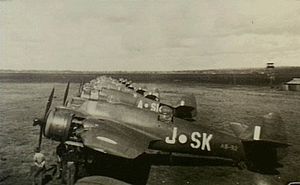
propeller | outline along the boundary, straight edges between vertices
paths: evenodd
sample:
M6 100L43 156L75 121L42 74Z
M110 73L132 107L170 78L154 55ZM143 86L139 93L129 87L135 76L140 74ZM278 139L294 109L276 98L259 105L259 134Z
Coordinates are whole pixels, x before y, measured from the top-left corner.
M63 105L66 106L67 102L68 101L66 101L68 96L70 83L69 81L65 90L63 102Z
M41 149L42 137L43 132L47 119L47 115L49 111L52 104L53 99L54 95L55 88L53 88L48 99L46 106L45 112L43 118L35 118L33 121L33 126L39 125L40 126L40 130L38 143L38 147L37 147L39 151Z
M78 96L80 97L83 90L84 83L85 82L81 81L78 91Z

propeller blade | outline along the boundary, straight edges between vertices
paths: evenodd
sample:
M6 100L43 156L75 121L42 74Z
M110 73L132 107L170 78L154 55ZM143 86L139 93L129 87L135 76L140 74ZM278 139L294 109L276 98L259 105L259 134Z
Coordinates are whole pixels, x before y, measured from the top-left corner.
M43 135L42 137L43 131L43 129L45 124L41 124L40 126L40 130L38 144L38 149L40 150L41 149L42 139Z
M83 84L84 84L82 80L79 87L79 97L81 95L83 88Z
M55 88L53 86L53 88L49 97L47 103L44 115L43 119L44 119L45 122L46 118L46 117L49 110L51 106L53 100Z
M69 81L65 90L63 102L63 105L66 106L66 101L68 96L70 83Z
M46 120L47 118L46 117L49 110L51 106L53 100L55 88L53 87L52 91L51 92L47 102L45 111L44 115L42 119L35 118L33 121L33 126L39 125L40 126L40 130L38 144L38 150L41 150L42 139L43 131L44 128L47 120Z

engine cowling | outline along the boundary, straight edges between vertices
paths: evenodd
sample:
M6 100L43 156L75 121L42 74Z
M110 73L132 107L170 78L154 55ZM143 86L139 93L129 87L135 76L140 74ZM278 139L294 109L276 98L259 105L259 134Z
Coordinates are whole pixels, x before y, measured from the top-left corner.
M55 109L50 112L48 116L44 131L44 135L47 137L57 141L59 141L74 140L71 138L75 138L74 134L76 130L80 127L82 121L76 117L75 117L73 113L72 113L67 110Z

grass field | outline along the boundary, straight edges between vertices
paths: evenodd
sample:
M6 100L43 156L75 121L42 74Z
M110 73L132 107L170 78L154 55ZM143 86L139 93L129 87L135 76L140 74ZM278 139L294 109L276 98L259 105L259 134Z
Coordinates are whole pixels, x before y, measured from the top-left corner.
M282 162L285 166L280 169L281 175L264 175L258 174L244 170L241 171L236 168L219 166L180 167L178 166L152 166L148 181L149 185L163 184L170 185L195 184L219 184L226 185L237 184L253 185L251 184L268 185L285 184L289 181L300 180L300 93L295 92L277 91L264 87L220 85L212 85L196 83L158 83L160 84L147 83L147 87L156 87L160 89L164 99L172 99L174 93L194 93L196 97L198 105L198 117L199 123L211 126L211 127L231 134L228 123L232 121L239 122L249 125L261 121L261 116L270 112L279 112L287 125L287 131L288 141L292 144L286 157ZM52 87L55 86L56 90L56 97L53 105L61 104L62 100L65 84L57 83L0 83L0 93L1 97L0 106L0 181L0 185L15 184L31 184L29 176L29 169L32 163L33 154L33 150L37 143L39 129L32 126L32 119L43 115L46 102ZM47 156L49 163L54 162L53 154L56 143L48 140L44 139L43 151ZM71 84L71 92L76 93L79 84Z

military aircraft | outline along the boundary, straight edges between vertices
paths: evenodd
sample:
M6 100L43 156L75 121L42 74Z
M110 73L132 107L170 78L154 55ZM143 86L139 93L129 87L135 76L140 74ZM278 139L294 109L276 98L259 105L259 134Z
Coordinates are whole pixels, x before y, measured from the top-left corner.
M118 103L123 103L128 105L135 106L139 108L162 113L168 114L172 114L177 117L188 120L194 120L197 115L197 108L195 96L193 94L185 95L181 96L178 101L175 105L171 105L167 102L163 102L160 100L156 100L150 99L135 92L130 93L113 89L102 88L101 90L94 90L89 94L83 92L80 98L74 96L71 100L71 104L77 104L72 102L80 102L80 99L104 100L111 102Z
M194 120L197 115L197 106L195 96L192 94L183 94L175 105L169 105L169 103L161 101L158 94L154 95L153 93L144 91L143 94L147 94L147 97L138 92L130 89L126 91L127 87L123 89L117 87L123 86L111 78L106 78L100 77L96 82L92 80L91 83L87 84L85 90L82 90L80 94L80 98L97 100L99 99L106 100L110 102L119 103L123 103L129 105L135 106L142 109L146 109L151 111L158 112L166 114L171 114L176 117L188 120ZM77 97L73 97L71 100L74 104L78 106L75 102L82 102ZM134 89L138 90L141 89L137 87ZM122 78L120 83L124 81Z
M97 78L90 81L90 82L83 85L82 88L80 95L82 97L88 96L95 91L103 89L101 88L113 89L128 93L138 93L142 95L147 98L158 101L159 99L159 92L155 88L154 91L150 91L145 88L141 87L138 87L137 84L133 84L132 81L129 81L126 79L121 78L120 80L112 79L114 78L103 76L101 76Z
M176 154L188 155L193 157L204 156L212 158L220 158L231 161L238 167L262 173L275 170L281 166L278 161L280 158L279 153L279 149L284 149L288 146L284 129L284 123L279 115L274 113L267 114L263 118L263 123L258 123L254 126L247 127L239 123L231 123L231 127L236 136L229 135L207 127L197 120L193 122L173 116L166 116L160 112L150 111L118 102L110 102L106 100L99 100L87 99L78 106L67 105L68 90L66 90L63 100L63 105L51 109L51 105L54 97L54 87L48 99L45 112L43 117L34 119L34 125L40 125L40 132L39 136L38 147L41 148L42 139L43 135L47 138L60 142L57 153L65 164L71 162L78 169L92 163L95 156L100 158L104 155L133 160L145 155L154 155L165 152L171 155Z

